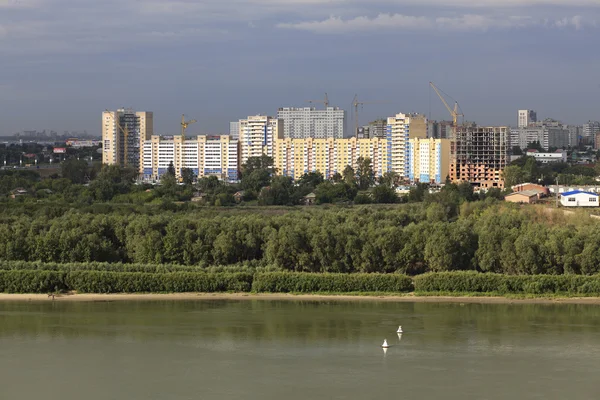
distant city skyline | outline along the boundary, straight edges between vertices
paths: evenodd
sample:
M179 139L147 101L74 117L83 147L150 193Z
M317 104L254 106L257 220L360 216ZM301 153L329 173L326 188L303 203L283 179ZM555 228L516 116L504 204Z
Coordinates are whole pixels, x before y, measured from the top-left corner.
M600 3L596 0L479 0L474 7L469 0L201 0L158 1L108 0L101 2L83 2L76 0L0 0L0 124L0 135L4 136L27 130L84 131L99 137L101 130L99 111L124 107L154 111L156 133L177 134L181 113L198 120L189 133L229 133L229 123L257 113L276 116L278 107L304 107L327 92L332 105L350 112L352 99L356 93L361 101L386 102L361 107L359 124L399 113L421 112L439 121L450 118L443 106L427 86L430 80L459 102L467 120L484 125L516 125L516 109L537 110L539 120L549 117L574 125L600 119L600 54L593 51L600 35Z

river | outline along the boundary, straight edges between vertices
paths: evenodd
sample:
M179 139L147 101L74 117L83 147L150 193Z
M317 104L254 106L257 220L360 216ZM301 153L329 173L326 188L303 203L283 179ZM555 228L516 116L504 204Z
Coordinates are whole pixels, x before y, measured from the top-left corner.
M79 302L0 302L0 391L2 399L13 400L81 400L285 399L413 399L417 400L512 399L600 399L600 384L597 377L600 364L600 307L591 305L397 303L366 301L336 301L205 300L199 301ZM391 346L385 353L380 346L385 338ZM395 332L400 323L405 331L400 339Z

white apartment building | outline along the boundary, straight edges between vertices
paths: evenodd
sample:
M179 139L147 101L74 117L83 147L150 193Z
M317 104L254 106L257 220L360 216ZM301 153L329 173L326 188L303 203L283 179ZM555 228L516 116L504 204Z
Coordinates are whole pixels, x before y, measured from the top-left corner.
M582 138L585 144L596 146L595 139L597 134L600 133L600 122L596 121L589 121L583 125L582 132Z
M449 174L450 156L450 139L436 139L432 138L422 139L416 138L414 139L409 139L408 155L409 159L409 180L412 182L431 183L440 184L444 183Z
M283 121L283 138L301 139L312 138L318 139L335 138L343 138L346 121L346 116L345 111L337 107L331 107L321 110L311 107L296 108L292 107L279 108L277 117Z
M233 139L239 139L239 121L233 121L235 122L230 122L230 131L229 136Z
M142 162L141 157L141 151L144 141L149 140L153 133L153 112L136 112L130 109L120 109L116 111L104 111L102 114L102 162L106 165L117 165L125 167L132 167L136 169L140 168Z
M532 126L520 128L512 128L510 131L510 147L518 147L525 150L529 144L535 142L539 142L541 147L547 150L552 147L559 148L567 148L572 142L571 131L567 128L560 125L555 126L541 125L537 126Z
M531 110L518 110L518 126L519 128L523 128L527 127L531 124L537 122L537 114L535 111Z
M256 116L250 116L246 119L240 120L239 125L240 159L240 163L243 164L251 157L258 157L265 155L273 157L274 141L278 138L283 138L283 121L279 119L267 116L258 115Z
M387 163L388 171L397 173L402 178L408 178L410 173L409 168L409 158L408 153L409 143L409 139L423 139L427 137L428 127L427 119L424 116L416 114L404 114L400 113L392 117L388 117L387 123L386 146L388 161Z
M163 137L156 135L143 144L143 165L140 171L144 179L157 181L168 169L171 162L175 169L176 177L180 177L182 168L190 168L197 177L216 176L221 180L228 181L238 181L239 149L239 142L227 135L215 136L198 136L194 138L189 138L184 141L181 136L169 137Z

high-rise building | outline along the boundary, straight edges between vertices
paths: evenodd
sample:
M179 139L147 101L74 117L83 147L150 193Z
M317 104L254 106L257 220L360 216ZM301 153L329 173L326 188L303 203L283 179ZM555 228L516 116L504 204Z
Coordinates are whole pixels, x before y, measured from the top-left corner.
M275 140L275 147L274 155L275 166L280 174L298 179L307 172L321 172L327 180L337 173L342 174L345 168L349 165L356 169L358 157L369 158L376 177L382 176L388 170L387 165L388 160L387 155L386 140L378 138L362 139L353 137L342 139L314 139L310 138L304 139L294 139L288 138Z
M582 134L582 140L584 144L596 147L595 139L598 132L600 132L600 122L596 121L589 121L583 125Z
M265 155L273 157L273 150L275 139L283 138L283 120L266 116L258 115L249 117L239 121L239 127L240 155L241 153L240 161L243 165L249 157L258 157Z
M453 121L428 121L428 128L427 137L431 138L442 139L450 139L452 136L452 129Z
M408 157L409 159L409 181L414 182L441 184L444 183L449 174L451 141L448 139L439 139L429 138L427 139L409 139Z
M142 154L141 150L145 141L150 139L153 133L153 112L136 112L130 109L120 109L116 111L104 111L102 114L102 130L103 164L125 166L134 168L138 171L142 162L141 158Z
M172 137L163 137L156 135L145 142L143 148L144 160L140 172L146 180L158 180L168 169L171 162L175 170L176 177L180 177L183 168L190 168L197 177L214 176L226 181L238 181L239 151L238 140L234 139L227 135L215 136L202 135L192 138L183 139L180 135Z
M387 155L388 159L387 166L389 172L394 172L402 178L408 178L409 174L409 159L407 155L408 143L409 139L418 138L423 139L427 137L428 127L427 119L423 115L415 114L404 114L400 113L395 116L388 117L387 124L386 140L387 144Z
M297 108L291 107L278 108L278 118L283 120L283 132L284 138L302 139L309 138L316 138L320 139L331 138L343 138L346 121L346 116L345 111L337 107L328 107L322 111L312 107Z
M451 147L450 179L455 182L469 182L476 187L482 188L503 187L503 180L501 174L508 162L508 152L510 129L506 127L481 127L473 125L469 126L460 126L456 128L456 135Z
M531 143L538 142L543 149L548 150L551 148L566 148L572 144L571 130L558 121L548 119L544 121L530 124L528 127L516 128L512 128L510 132L510 147L518 147L525 150Z
M518 127L521 128L527 127L531 124L537 122L537 114L535 111L531 110L519 110L518 113Z
M233 139L239 139L239 121L233 121L235 122L230 122L230 131L229 136Z

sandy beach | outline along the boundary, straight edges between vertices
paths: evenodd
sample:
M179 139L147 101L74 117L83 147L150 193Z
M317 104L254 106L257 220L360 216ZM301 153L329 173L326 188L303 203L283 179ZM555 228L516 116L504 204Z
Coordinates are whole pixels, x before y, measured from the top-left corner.
M276 294L226 293L184 293L162 294L64 294L55 296L54 299L45 294L10 294L0 293L0 301L42 301L81 302L130 301L163 301L218 300L264 300L317 301L331 300L340 301L375 301L398 302L445 303L513 304L600 304L600 298L596 297L572 298L543 298L521 299L501 297L416 296L409 294L402 296L364 296L356 295Z

